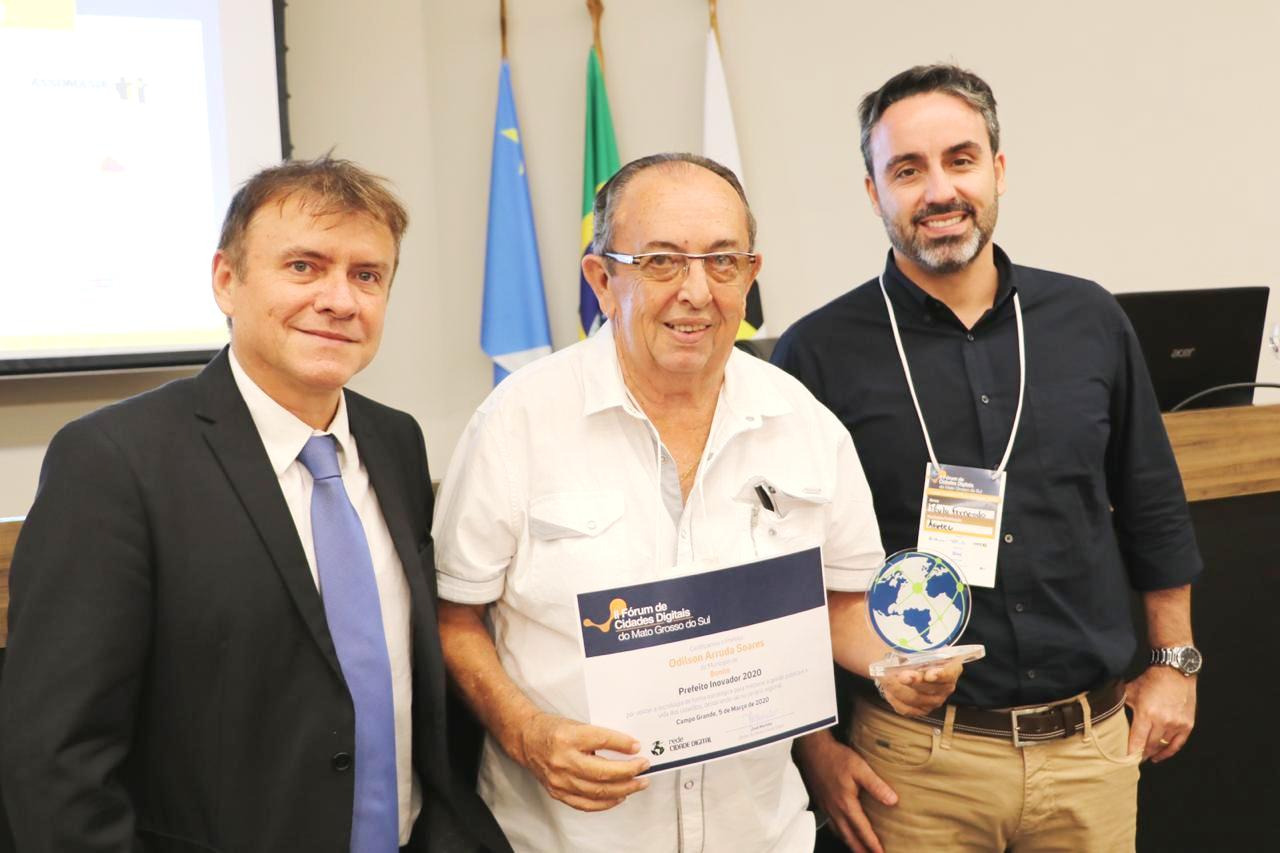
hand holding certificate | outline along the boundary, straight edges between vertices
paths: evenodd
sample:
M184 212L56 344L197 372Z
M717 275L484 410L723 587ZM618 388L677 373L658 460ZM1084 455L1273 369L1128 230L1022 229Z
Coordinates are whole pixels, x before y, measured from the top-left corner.
M585 811L602 811L618 805L629 795L647 787L648 781L636 776L649 768L649 762L637 754L642 746L627 734L586 724L545 712L535 712L532 719L520 729L520 741L516 757L544 786L552 796L570 806ZM628 760L608 759L594 754L598 749L626 755Z
M836 722L831 646L820 550L814 549L732 568L578 595L585 658L584 669L592 724L628 733L637 739L654 772L720 758L829 726Z

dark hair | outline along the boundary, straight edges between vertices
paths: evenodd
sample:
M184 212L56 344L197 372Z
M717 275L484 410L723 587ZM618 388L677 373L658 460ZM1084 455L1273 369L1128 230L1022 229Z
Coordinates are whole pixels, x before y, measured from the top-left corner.
M247 180L233 196L224 219L218 246L240 276L244 274L244 238L251 220L259 209L272 201L282 205L290 197L303 196L307 209L316 215L339 213L365 214L388 227L396 246L397 266L400 242L408 223L408 215L403 205L390 189L386 180L365 170L351 161L324 156L313 160L290 161L262 170Z
M870 134L886 110L895 103L912 96L934 92L940 92L960 98L981 115L986 125L993 155L998 152L1000 131L995 98L989 85L974 73L950 64L915 66L892 77L878 89L865 95L859 104L860 136L861 151L868 174L874 176L870 146Z
M619 169L596 193L593 209L594 228L591 252L597 255L609 250L612 240L616 208L626 186L637 174L649 168L682 163L706 169L728 182L741 199L744 207L748 232L748 250L753 249L757 230L757 224L748 202L742 185L732 170L709 158L689 153L660 153L631 161Z

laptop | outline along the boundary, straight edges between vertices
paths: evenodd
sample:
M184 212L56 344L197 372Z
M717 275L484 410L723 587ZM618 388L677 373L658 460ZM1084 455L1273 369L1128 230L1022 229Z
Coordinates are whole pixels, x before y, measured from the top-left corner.
M1269 293L1269 287L1234 287L1224 288L1119 293L1114 295L1133 325L1152 378L1161 411L1168 411L1196 393L1224 384L1256 382ZM1218 391L1193 400L1184 409L1252 405L1252 387Z

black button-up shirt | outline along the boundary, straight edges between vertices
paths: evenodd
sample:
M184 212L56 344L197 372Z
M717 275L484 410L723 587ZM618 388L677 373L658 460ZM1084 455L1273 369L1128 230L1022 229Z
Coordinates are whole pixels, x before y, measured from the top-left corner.
M974 614L960 642L985 644L986 658L967 665L952 701L987 708L1046 702L1099 686L1123 673L1137 646L1129 606L1129 589L1154 590L1191 583L1202 568L1178 471L1135 334L1115 300L1096 283L1012 264L997 246L998 291L993 305L971 329L899 271L890 252L884 275L923 412L939 463L995 469L1007 446L1017 404L1019 373L1013 294L1018 293L1024 318L1027 371L1025 407L1009 463L995 588L974 587ZM873 279L798 321L779 341L772 360L801 380L849 428L871 488L884 546L888 552L915 547L928 453L899 359L878 282Z

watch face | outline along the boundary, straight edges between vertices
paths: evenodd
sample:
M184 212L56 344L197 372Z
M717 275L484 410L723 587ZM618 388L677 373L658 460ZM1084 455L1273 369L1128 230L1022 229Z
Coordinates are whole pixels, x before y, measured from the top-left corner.
M1177 663L1176 665L1179 670L1188 675L1196 674L1202 666L1202 655L1196 648L1188 646L1179 650Z

